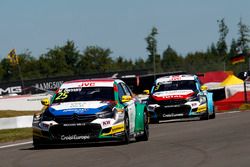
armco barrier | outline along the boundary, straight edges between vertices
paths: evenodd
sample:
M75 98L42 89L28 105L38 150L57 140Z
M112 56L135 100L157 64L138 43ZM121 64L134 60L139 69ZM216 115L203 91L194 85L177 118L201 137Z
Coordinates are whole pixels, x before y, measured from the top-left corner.
M32 127L32 122L33 116L20 116L18 117L2 118L0 118L0 129L10 129L21 128Z

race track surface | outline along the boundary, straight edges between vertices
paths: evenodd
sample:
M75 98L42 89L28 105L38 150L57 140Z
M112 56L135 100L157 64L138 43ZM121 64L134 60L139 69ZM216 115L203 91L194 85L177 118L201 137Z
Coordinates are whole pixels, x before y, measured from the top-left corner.
M0 148L0 167L43 167L47 166L56 167L116 167L156 167L160 166L165 167L239 167L250 167L250 112L238 112L234 113L218 114L215 120L201 121L196 120L188 121L180 121L157 124L150 125L150 139L146 142L133 142L128 145L107 144L89 145L78 147L71 147L53 148L38 150L34 150L31 144L4 148Z

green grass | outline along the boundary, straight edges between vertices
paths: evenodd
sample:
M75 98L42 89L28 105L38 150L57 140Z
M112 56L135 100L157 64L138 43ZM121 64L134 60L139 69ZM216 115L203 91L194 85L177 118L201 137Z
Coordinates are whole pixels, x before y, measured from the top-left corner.
M34 113L40 112L38 111L17 111L9 110L3 111L5 110L0 110L0 118L5 118L12 117L21 116L30 115L34 115Z
M6 142L10 142L20 140L32 138L32 128L19 128L17 129L12 129L0 130L0 143Z
M250 104L249 103L245 103L243 104L238 108L243 111L250 110Z

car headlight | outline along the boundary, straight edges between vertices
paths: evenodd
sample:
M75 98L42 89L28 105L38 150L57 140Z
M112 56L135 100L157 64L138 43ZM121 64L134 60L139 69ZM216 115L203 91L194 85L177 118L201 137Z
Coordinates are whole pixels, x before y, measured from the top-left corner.
M147 106L147 110L150 111L155 111L155 107L156 108L160 106L157 104L151 104Z
M116 109L112 110L111 108L107 108L103 110L103 111L96 113L96 117L99 118L114 118L115 117Z
M33 119L33 123L37 123L40 122L41 118L41 114L34 114Z
M207 101L206 96L200 96L199 99L200 104L205 104Z

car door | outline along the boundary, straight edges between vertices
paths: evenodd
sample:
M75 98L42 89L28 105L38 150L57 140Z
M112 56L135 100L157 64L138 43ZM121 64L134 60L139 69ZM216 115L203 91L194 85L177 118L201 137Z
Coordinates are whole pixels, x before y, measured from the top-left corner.
M133 134L135 127L135 115L136 113L135 108L135 104L133 99L131 99L131 100L125 103L122 104L124 104L126 109L127 109L128 113L130 128L130 133L132 132ZM118 86L119 98L121 102L121 98L123 95L127 95L132 97L132 94L128 87L123 83L120 83Z

